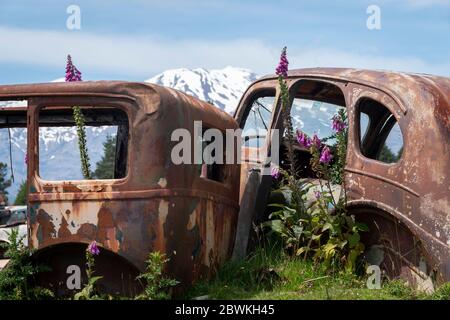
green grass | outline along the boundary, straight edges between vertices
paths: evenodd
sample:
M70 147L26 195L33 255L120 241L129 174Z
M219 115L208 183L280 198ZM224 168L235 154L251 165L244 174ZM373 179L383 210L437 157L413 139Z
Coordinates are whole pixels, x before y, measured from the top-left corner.
M322 268L315 266L310 262L287 256L280 249L274 248L270 250L259 249L245 260L227 262L219 271L215 278L209 281L199 282L182 296L188 299L207 295L209 299L265 299L284 300L288 299L315 300L331 299L336 300L391 300L406 299L410 300L425 299L450 299L450 282L444 285L436 290L434 294L428 295L416 291L408 287L401 280L389 281L383 281L381 289L367 289L366 284L367 277L336 272L334 276Z

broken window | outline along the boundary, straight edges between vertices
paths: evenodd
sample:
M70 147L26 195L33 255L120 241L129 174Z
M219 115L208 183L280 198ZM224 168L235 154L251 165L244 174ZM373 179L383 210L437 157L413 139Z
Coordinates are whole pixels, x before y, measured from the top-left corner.
M242 136L243 136L243 142L244 146L249 147L260 148L264 146L268 130L270 125L273 105L275 98L275 90L261 91L254 97L248 110L246 115L244 115L245 119Z
M92 179L116 179L125 178L127 171L127 155L129 131L127 114L118 108L100 107L81 107L85 119L86 141ZM83 180L76 124L73 117L73 109L69 107L42 107L39 112L39 176L45 180Z
M372 99L364 98L358 103L359 127L360 125L359 136L361 153L366 157L387 163L396 163L400 158L403 151L403 138L401 130L395 117L387 108L380 103Z

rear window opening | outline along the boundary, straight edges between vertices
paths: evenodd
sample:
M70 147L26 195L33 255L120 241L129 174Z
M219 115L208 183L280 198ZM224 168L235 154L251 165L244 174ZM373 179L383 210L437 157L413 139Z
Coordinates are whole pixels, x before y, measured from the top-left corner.
M93 107L85 106L81 108L85 120L86 144L89 158L91 179L120 179L125 177L127 173L127 166L129 131L128 116L122 109L106 107ZM39 111L39 175L42 179L51 181L80 180L84 179L82 171L76 124L73 115L73 109L69 107L42 107Z
M399 125L394 115L390 112L388 108L376 101L368 98L363 98L358 102L357 113L357 122L359 126L359 137L360 151L365 157L386 163L394 163L398 162L402 155L403 151L403 136Z

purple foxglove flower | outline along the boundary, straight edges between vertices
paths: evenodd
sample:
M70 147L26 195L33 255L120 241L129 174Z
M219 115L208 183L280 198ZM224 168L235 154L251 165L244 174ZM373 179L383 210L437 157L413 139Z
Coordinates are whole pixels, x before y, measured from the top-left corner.
M319 191L314 191L314 194L317 200L321 198L321 192Z
M276 68L276 74L283 77L284 78L288 76L288 65L289 63L287 57L287 53L286 51L287 49L288 48L284 47L281 54L280 59L280 61L277 67Z
M325 146L322 151L321 154L319 161L322 163L327 164L330 162L333 157L330 150L328 146Z
M88 246L87 251L91 253L93 255L99 255L100 251L95 240L91 242Z
M81 72L73 65L71 56L69 54L67 57L66 71L65 80L67 82L71 82L82 81L81 74Z
M279 167L275 166L271 168L271 174L272 178L277 179L279 179L280 175L280 172Z
M318 134L314 134L311 142L311 145L315 145L319 150L321 146L322 144L322 143L320 139L317 135Z
M297 141L299 144L301 146L308 149L311 145L312 144L311 140L304 132L300 131L297 130Z
M332 119L333 120L332 125L333 130L337 132L338 133L342 132L346 127L346 123L343 121L339 115L334 115Z

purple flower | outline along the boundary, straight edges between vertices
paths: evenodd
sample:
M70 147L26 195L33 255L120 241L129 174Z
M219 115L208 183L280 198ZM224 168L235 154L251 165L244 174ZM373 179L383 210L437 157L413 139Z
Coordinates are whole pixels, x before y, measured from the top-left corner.
M277 179L279 179L280 175L280 172L279 167L275 166L271 168L271 174L272 178Z
M314 134L312 140L311 144L316 146L318 150L319 148L320 150L320 148L322 144L321 140L320 139L317 135L318 134Z
M99 255L100 251L95 240L91 242L88 246L87 251L91 253L93 255Z
M330 162L333 157L330 150L328 146L325 146L322 151L321 154L319 161L322 163L327 164Z
M300 131L297 130L297 141L299 144L301 146L308 149L311 145L312 144L311 140L304 132Z
M332 125L333 130L337 132L338 133L342 132L346 127L346 123L343 120L339 115L334 115L332 119L333 120Z
M66 72L65 79L66 82L71 82L82 81L81 74L81 72L73 65L72 60L70 55L68 55L67 58Z
M287 49L288 48L284 47L281 54L280 59L280 61L277 67L276 68L276 74L283 77L284 78L288 76L288 65L289 63L287 57L287 53L286 51Z
M25 164L29 165L28 164L29 158L28 156L28 153L26 153L25 156Z
M321 192L319 191L314 191L314 194L317 200L319 200L321 197Z

